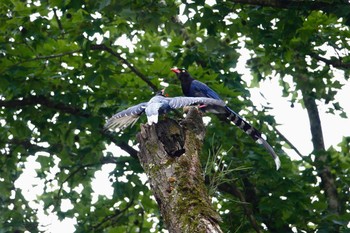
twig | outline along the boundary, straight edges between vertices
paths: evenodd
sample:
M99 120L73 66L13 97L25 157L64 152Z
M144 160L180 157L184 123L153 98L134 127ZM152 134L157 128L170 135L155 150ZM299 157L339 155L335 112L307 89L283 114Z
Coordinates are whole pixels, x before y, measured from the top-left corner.
M58 110L62 112L80 116L88 118L91 115L87 113L82 111L81 109L77 108L58 102L53 101L49 98L43 95L38 96L31 95L27 97L22 99L8 100L0 100L0 106L12 108L24 107L24 106L40 104L44 106L49 108Z
M123 63L133 72L145 82L154 90L152 91L156 91L158 90L157 86L152 83L148 78L147 76L146 76L142 73L135 67L132 64L122 57L120 53L116 52L112 49L103 44L99 45L91 45L91 49L94 50L98 50L105 51L111 54L117 58Z
M303 161L304 157L301 153L287 138L274 126L272 126L276 132L282 139L284 141L299 155L297 156L300 156Z
M127 205L124 209L120 210L115 210L114 214L107 216L99 223L93 226L92 227L93 230L96 231L96 229L100 228L105 222L106 224L106 222L118 217L129 209L134 203L134 199L132 199Z
M249 207L250 203L247 202L245 198L243 193L235 186L237 185L230 183L223 183L219 185L218 186L219 190L229 193L235 196L239 199L242 204L242 206L247 217L248 217L249 221L254 229L257 233L261 233L261 229L254 216L251 207Z
M103 130L100 131L100 132L115 144L119 147L125 151L132 157L137 160L138 160L138 156L137 155L138 151L133 148L126 143L122 141L120 142L118 142L114 136L110 133Z
M62 33L64 30L62 26L61 22L58 17L56 10L58 9L54 8L53 9L54 15L57 22L58 26Z
M72 54L81 52L83 50L75 50L73 51L67 52L56 54L49 55L45 56L37 56L34 58L29 59L22 61L19 62L15 64L15 66L21 64L33 61L41 60L45 60L50 59L57 58L69 55L73 55Z
M59 205L60 197L63 187L64 183L65 183L72 177L82 169L86 168L84 167L92 166L92 164L88 164L86 165L80 166L79 168L69 174L62 182L58 191L57 196L57 201L56 206L58 206Z
M60 195L63 188L64 183L65 183L82 169L89 167L97 166L101 164L106 164L111 163L115 164L118 162L116 161L111 160L111 158L103 158L102 160L95 163L92 163L79 166L76 170L72 172L64 179L60 185L60 187L57 194L57 199L59 202ZM65 168L68 169L70 168Z
M49 152L49 148L47 148L40 146L31 143L30 140L21 140L14 138L13 139L8 141L7 143L13 145L17 146L21 146L26 149L32 149L36 151L40 151Z
M101 44L103 45L91 45L90 49L95 50L105 51L107 52L114 56L118 59L124 64L134 73L139 77L151 87L153 91L157 91L158 90L157 86L150 81L146 75L145 75L141 72L133 65L127 60L122 57L120 53L116 52L111 48L106 46L107 45ZM68 55L73 55L71 54L82 52L81 48L80 50L69 51L71 52L66 52L58 54L54 54L45 56L37 56L34 58L29 59L16 63L15 66L21 64L33 61L42 60L52 59L62 57Z

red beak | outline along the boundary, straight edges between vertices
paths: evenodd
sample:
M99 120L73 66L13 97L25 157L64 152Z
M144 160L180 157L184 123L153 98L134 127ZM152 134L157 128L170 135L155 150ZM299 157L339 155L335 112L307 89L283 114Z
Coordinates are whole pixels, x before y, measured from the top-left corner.
M181 72L178 68L171 68L171 72L172 71L177 74Z

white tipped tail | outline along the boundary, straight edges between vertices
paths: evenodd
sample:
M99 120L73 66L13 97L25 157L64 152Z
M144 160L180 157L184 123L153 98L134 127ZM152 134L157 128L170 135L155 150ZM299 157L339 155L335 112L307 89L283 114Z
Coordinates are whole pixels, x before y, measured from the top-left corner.
M279 157L278 156L275 158L274 159L276 166L276 170L280 170L279 169L281 165L281 163Z
M281 165L281 164L280 160L278 156L274 151L272 147L262 138L260 138L256 141L260 144L261 144L267 149L274 160L276 166L276 170L280 170L279 169Z

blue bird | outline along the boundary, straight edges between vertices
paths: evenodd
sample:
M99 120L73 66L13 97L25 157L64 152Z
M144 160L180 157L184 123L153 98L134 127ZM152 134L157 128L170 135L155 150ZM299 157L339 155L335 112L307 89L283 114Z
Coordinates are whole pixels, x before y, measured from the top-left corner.
M144 113L146 114L148 120L148 124L151 125L154 123L158 123L158 116L161 114L165 114L170 111L179 108L196 104L208 106L212 106L212 105L224 107L225 106L225 102L219 99L215 99L202 97L173 97L175 98L164 97L164 90L157 92L155 96L151 98L148 102L144 102L131 107L116 114L109 119L108 120L104 127L104 130L119 128L125 128L134 125L140 116Z
M235 112L227 106L216 106L212 105L210 106L202 107L201 110L202 110L216 114L220 114L225 115L226 118L232 122L241 129L247 134L251 136L256 142L263 145L270 154L274 160L277 171L280 167L281 163L277 155L267 141L262 138L260 132L247 122ZM181 83L182 90L184 95L190 97L203 97L221 100L221 99L217 93L205 84L199 81L194 79L185 69L175 68L170 69L176 74Z

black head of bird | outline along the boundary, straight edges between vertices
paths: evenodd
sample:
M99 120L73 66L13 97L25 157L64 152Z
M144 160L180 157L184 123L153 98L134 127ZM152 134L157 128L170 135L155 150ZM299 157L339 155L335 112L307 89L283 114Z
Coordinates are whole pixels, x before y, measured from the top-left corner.
M173 71L180 80L180 81L184 81L188 79L193 79L189 73L188 73L186 69L182 68L172 68L171 71Z
M173 71L175 73L179 80L180 80L182 89L185 96L195 96L190 94L191 90L191 87L192 83L194 80L190 74L188 73L186 69L182 68L172 68L171 71Z

